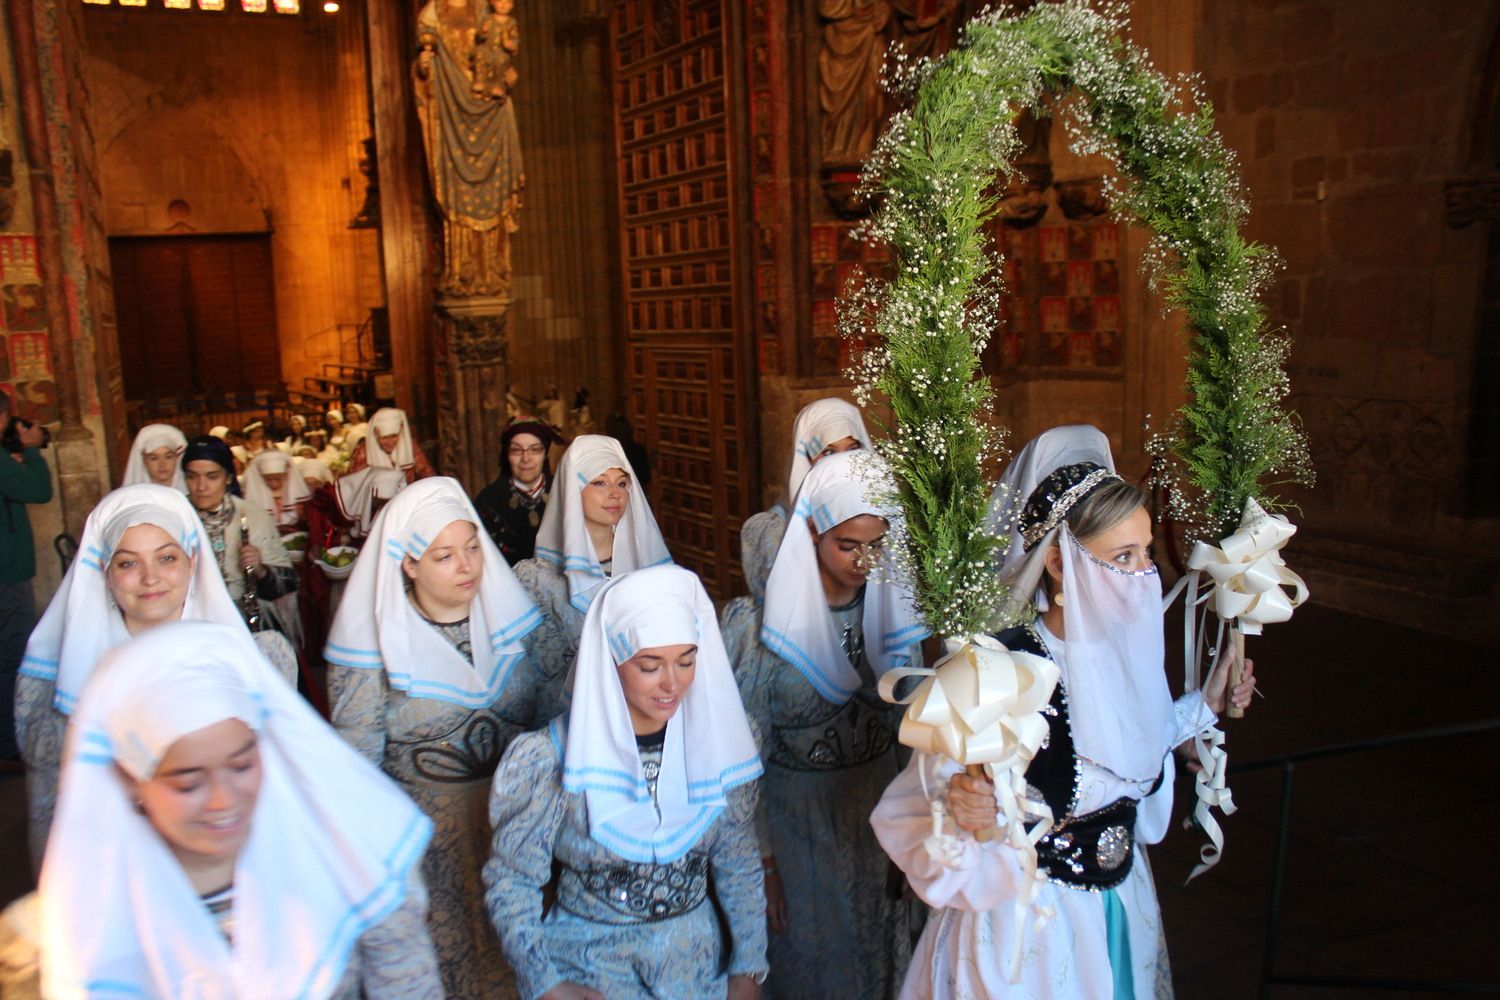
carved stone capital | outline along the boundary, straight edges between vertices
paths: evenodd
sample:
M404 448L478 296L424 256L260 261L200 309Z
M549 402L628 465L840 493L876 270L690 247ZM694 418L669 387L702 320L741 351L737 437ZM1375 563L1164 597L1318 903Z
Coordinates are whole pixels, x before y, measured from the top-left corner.
M444 298L439 301L438 308L447 321L445 331L448 350L460 367L504 363L506 352L506 332L510 299L506 297L473 297L469 298Z

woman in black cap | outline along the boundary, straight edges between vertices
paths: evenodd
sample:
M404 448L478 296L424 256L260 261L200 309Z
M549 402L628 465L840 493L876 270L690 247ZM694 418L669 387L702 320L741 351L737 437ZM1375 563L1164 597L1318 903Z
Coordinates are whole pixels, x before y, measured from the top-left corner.
M545 510L552 479L547 455L550 446L564 443L556 429L539 419L522 417L512 422L501 435L501 474L475 497L475 506L487 531L511 566L534 555L535 538Z
M181 457L188 488L188 497L199 516L226 585L234 601L242 603L249 588L264 606L297 590L297 575L274 522L266 511L241 499L232 453L224 442L209 435L192 439ZM295 628L296 621L287 621L285 611L280 616L283 625Z

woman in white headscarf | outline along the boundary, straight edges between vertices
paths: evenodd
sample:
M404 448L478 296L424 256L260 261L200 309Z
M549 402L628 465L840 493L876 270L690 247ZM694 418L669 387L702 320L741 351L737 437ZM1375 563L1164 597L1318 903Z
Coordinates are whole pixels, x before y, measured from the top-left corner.
M150 424L142 428L136 436L129 452L121 485L126 486L148 483L172 487L185 494L187 487L180 461L187 444L186 436L178 428L165 424Z
M843 399L831 397L814 401L803 408L795 418L786 492L771 509L751 516L741 527L742 567L751 596L758 600L764 598L766 578L786 529L789 510L808 471L825 456L845 451L869 448L871 441L858 408Z
M367 467L371 468L400 469L405 475L408 483L434 476L435 472L418 444L413 439L406 414L400 409L384 408L377 411L368 424L365 434L353 448L349 464L349 472L357 472Z
M308 488L309 494L321 487L335 482L336 478L331 468L321 460L308 455L304 455L293 458L293 467L296 473L303 481Z
M333 724L350 744L398 781L437 824L423 869L433 901L430 924L449 998L501 996L509 977L485 912L479 875L490 848L485 812L490 779L509 739L533 722L535 687L521 641L540 624L540 615L479 523L479 519L458 481L440 476L403 488L379 515L349 579L325 648Z
M1113 472L1107 443L1093 428L1068 427L1048 432L1021 453L1009 481L1029 488L1016 524L1023 551L1006 572L1019 618L1029 604L1036 613L1029 623L999 634L1004 646L1054 660L1061 672L1047 719L1051 734L1025 773L1028 787L1049 806L1054 824L1037 846L1038 872L1045 876L1032 907L1055 913L1041 928L1015 914L1029 882L1021 855L1001 838L980 842L972 834L998 824L993 785L968 776L948 759L918 754L884 795L871 820L878 838L921 898L935 908L911 963L902 998L1016 997L1154 998L1171 992L1154 887L1141 845L1158 842L1168 829L1172 802L1172 748L1212 725L1223 704L1226 670L1221 668L1205 688L1172 702L1163 669L1162 591L1150 554L1152 530L1143 492ZM944 798L956 825L944 839L953 850L933 852L926 846L934 831L923 779ZM1231 693L1236 705L1248 704L1253 683L1248 662L1244 682ZM1015 983L1011 981L1013 956L1024 954Z
M671 557L635 472L618 441L601 435L584 435L576 438L562 455L535 541L535 557L517 562L514 572L544 617L543 625L528 639L527 648L546 690L539 698L539 722L547 722L563 709L563 685L577 653L585 615L594 596L607 580L635 570L670 562Z
M892 579L893 567L877 565L892 513L870 497L883 488L882 471L873 453L827 455L807 472L768 578L764 605L739 597L724 610L723 630L747 711L764 734L766 769L763 804L769 838L763 843L771 933L769 995L789 1000L826 997L877 998L892 995L904 970L912 934L907 905L888 891L887 863L868 826L869 812L899 770L892 709L877 696L878 678L889 670L920 662L919 643L926 633L911 608L908 588Z
M332 447L336 448L347 454L351 449L353 442L349 440L346 432L344 411L338 408L331 408L324 414L324 429L328 437L328 444Z
M277 448L286 454L294 456L298 453L298 449L306 443L305 436L307 428L307 418L301 414L292 414L288 419L289 435L277 444Z
M368 428L365 405L355 402L350 402L345 408L345 414L349 422L344 429L348 440L353 441L363 440Z
M15 718L27 772L32 858L39 865L52 817L65 728L82 689L106 649L168 621L205 620L235 627L249 636L240 610L228 593L198 516L183 494L171 487L143 484L117 489L104 497L87 518L76 556L28 641L17 684ZM282 636L265 632L267 648L288 680L295 682L296 660Z
M432 825L392 782L348 749L263 659L243 628L200 622L166 624L109 652L86 686L73 717L57 815L35 900L42 994L51 997L282 997L440 1000L442 992L424 918L426 901L416 867Z
M246 469L243 482L245 500L266 512L282 533L298 530L305 522L304 506L311 493L301 475L295 473L291 459L278 449L267 449L255 457Z
M274 446L267 438L266 424L260 420L254 420L242 427L244 459L247 464L267 449Z
M525 998L752 998L767 970L761 864L754 831L755 780L762 765L714 619L713 606L695 575L680 567L659 565L609 581L590 604L576 666L570 710L544 730L518 737L496 773L489 811L495 834L485 877L489 910ZM543 894L556 866L556 903L544 918ZM716 904L730 939L722 941Z

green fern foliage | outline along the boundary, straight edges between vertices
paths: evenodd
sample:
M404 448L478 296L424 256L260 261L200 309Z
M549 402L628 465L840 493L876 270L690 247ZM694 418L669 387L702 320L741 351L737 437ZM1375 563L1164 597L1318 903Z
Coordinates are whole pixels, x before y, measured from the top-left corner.
M1151 67L1147 54L1123 39L1124 6L1067 0L1014 16L1002 8L972 20L960 44L941 59L898 64L890 83L912 101L891 120L867 163L863 180L880 205L860 235L890 246L894 268L889 280L868 282L843 302L841 331L863 347L849 373L862 402L886 397L895 420L879 447L890 464L904 521L894 539L897 559L917 582L917 610L938 635L959 636L988 628L1004 593L991 568L997 539L985 526L990 490L982 469L1000 447L979 355L998 320L998 261L984 233L1019 145L1014 122L1019 110L1062 107L1075 151L1106 156L1118 168L1108 190L1117 212L1155 232L1144 263L1165 304L1183 310L1189 330L1188 399L1166 448L1177 470L1166 471L1177 516L1216 538L1234 529L1248 498L1275 505L1262 491L1268 480L1311 482L1304 438L1294 415L1285 409L1287 339L1267 329L1261 296L1275 268L1272 251L1239 235L1248 208L1232 154L1214 132L1211 107L1190 81L1171 81Z

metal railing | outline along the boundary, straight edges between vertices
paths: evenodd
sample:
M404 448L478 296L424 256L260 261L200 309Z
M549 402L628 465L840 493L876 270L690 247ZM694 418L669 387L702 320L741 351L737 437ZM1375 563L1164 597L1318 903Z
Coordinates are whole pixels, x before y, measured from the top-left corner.
M1443 993L1500 995L1500 982L1482 982L1279 973L1275 970L1287 863L1294 778L1297 765L1315 760L1348 756L1396 747L1500 731L1500 717L1294 752L1231 766L1230 775L1279 767L1282 772L1282 784L1273 867L1273 876L1260 979L1259 996L1266 999L1274 986L1295 986L1374 991L1419 991Z

